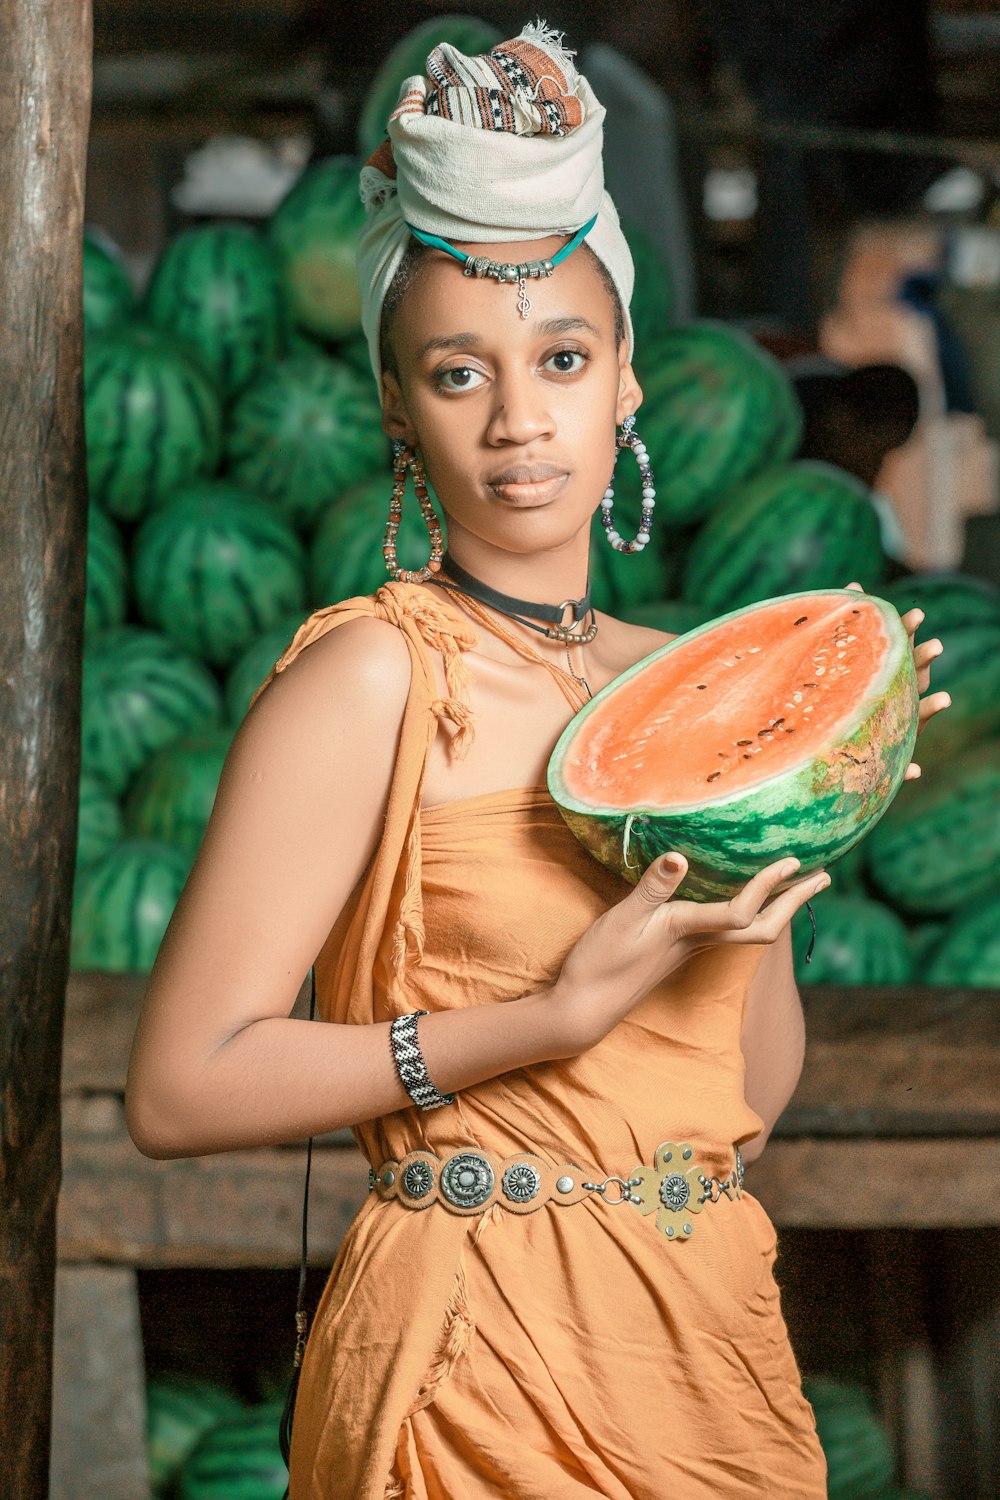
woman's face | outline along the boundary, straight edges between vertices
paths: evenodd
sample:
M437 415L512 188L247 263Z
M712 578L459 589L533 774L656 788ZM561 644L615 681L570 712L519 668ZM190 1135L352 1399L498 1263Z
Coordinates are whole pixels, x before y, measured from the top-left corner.
M450 546L461 530L500 549L523 554L563 546L589 524L614 470L616 424L638 409L643 395L625 355L626 345L615 347L613 303L591 258L577 249L547 278L526 281L531 310L525 320L517 309L517 284L464 276L461 265L441 250L427 254L396 312L391 337L401 379L383 373L383 425L387 433L416 447L447 518ZM566 241L561 235L508 245L461 243L467 253L515 263L552 256ZM503 488L505 476L516 481L519 471L538 469L554 477L543 488Z

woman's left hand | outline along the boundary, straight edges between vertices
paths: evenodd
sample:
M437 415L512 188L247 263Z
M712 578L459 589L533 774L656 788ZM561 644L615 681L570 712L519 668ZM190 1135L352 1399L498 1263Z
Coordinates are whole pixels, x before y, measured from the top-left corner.
M921 695L918 716L918 735L934 715L950 706L952 701L950 695L943 691L925 697L930 685L930 672L931 662L942 654L944 648L938 637L925 642L918 647L913 647L913 639L925 617L920 608L912 608L900 617L910 639L917 674L918 690ZM910 762L903 780L917 779L921 773L918 763ZM860 583L852 582L846 587L865 592Z

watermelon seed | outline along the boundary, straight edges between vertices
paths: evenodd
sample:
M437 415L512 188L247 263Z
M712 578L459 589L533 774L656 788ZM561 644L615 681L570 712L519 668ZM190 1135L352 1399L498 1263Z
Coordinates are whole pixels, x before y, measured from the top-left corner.
M815 682L807 682L802 684L802 688L816 688L819 684Z
M771 722L771 727L773 728L779 725L784 723L784 716L778 718Z
M752 744L752 739L741 739L741 740L734 742L737 746L746 746Z
M706 688L708 686L705 684L697 684L697 686L698 690L702 690Z
M748 752L744 752L743 758L746 759L750 759L752 755Z
M807 621L808 617L806 616L802 616L793 623L797 626Z
M722 774L720 769L710 774L707 778L706 778L708 782L712 782L716 779Z
M790 728L786 728L783 732L790 733L794 733L795 731L794 727Z
M861 612L860 611L856 609L852 609L852 614L857 615Z
M765 728L757 732L759 737L769 736L774 732L769 728Z

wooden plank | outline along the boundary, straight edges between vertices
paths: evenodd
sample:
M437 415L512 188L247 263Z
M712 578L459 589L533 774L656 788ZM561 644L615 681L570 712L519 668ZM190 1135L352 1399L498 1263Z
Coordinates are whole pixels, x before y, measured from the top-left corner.
M963 1140L931 1139L868 1141L861 1139L771 1139L760 1158L747 1167L747 1188L759 1198L776 1224L801 1227L866 1229L887 1226L906 1228L938 1228L1000 1225L1000 1198L994 1189L1000 1173L1000 1140L988 1138Z
M152 1161L140 1155L126 1135L118 1101L101 1101L103 1128L87 1132L67 1128L64 1137L64 1175L59 1207L59 1254L62 1261L115 1263L142 1266L289 1266L297 1263L306 1152L296 1147L233 1152L174 1161ZM771 1141L760 1159L747 1169L747 1184L779 1225L836 1228L976 1226L1000 1224L998 1196L984 1189L1000 1173L1000 1142L898 1141L873 1145L860 1141L779 1141ZM310 1196L310 1263L330 1265L348 1225L367 1194L367 1163L354 1145L315 1148Z
M796 1094L775 1128L775 1136L828 1135L896 1136L913 1135L983 1135L1000 1132L1000 996L991 991L917 987L894 989L867 987L845 988L807 987L803 995L807 1032L806 1062ZM145 982L144 976L78 972L73 974L68 988L63 1092L123 1092L128 1056ZM308 1012L307 987L304 983L293 1014L304 1017Z

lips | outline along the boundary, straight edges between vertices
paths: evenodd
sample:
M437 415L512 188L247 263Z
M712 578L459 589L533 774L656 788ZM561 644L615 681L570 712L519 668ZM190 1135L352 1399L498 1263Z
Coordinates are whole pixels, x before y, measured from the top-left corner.
M538 462L531 464L512 465L487 481L487 485L494 493L511 502L530 503L541 503L553 497L563 486L569 477L567 472L554 463Z

